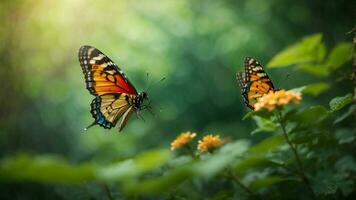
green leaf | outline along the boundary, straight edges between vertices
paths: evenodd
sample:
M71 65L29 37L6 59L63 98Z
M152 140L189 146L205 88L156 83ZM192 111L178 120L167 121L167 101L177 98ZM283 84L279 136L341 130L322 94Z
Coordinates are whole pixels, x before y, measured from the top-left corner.
M274 150L284 144L285 144L284 140L279 136L278 135L276 136L272 136L265 139L259 143L253 146L249 149L249 153L256 155L264 155Z
M330 84L325 82L319 82L317 83L311 84L306 86L303 91L304 94L309 94L314 96L318 96L320 94L324 92L330 88Z
M325 77L329 75L329 69L325 64L315 63L303 63L305 64L300 64L297 66L296 67L297 70L300 71L313 75L323 77Z
M193 172L189 165L179 168L167 171L166 173L159 177L156 177L144 180L137 181L131 182L126 182L123 186L125 190L129 193L134 194L162 194L162 192L165 192L170 189L175 187L179 184L185 181L190 179L193 175Z
M256 116L262 117L264 118L268 118L272 116L273 114L273 113L263 109L264 110L255 111L251 111L246 114L242 119L243 120L245 120L251 117Z
M334 122L334 124L336 124L344 120L356 112L356 105L353 105L349 107L348 111L347 111L336 119Z
M314 190L317 195L331 195L335 194L339 188L345 196L349 195L352 191L354 187L353 183L345 173L334 173L336 172L329 169L323 171L319 170L315 176L313 176L312 184Z
M346 129L338 129L335 134L335 138L338 140L339 144L351 143L352 142L355 140L356 136L352 130Z
M326 64L327 65L329 69L333 70L337 69L347 62L347 61L351 59L352 57L353 48L352 43L348 43L344 42L343 43L339 43L338 45L334 47L327 59Z
M102 167L99 168L97 172L99 178L106 180L114 181L121 180L126 180L140 175L146 172L156 169L162 165L167 162L167 161L171 156L170 151L166 150L151 150L138 155L134 159L130 159Z
M352 172L356 172L356 161L354 157L350 155L346 155L342 157L336 162L334 167L335 169L336 170L340 172L347 172L345 173Z
M249 185L250 188L254 190L257 190L263 187L265 187L273 185L279 183L283 181L290 180L290 179L284 177L278 176L268 176L256 180Z
M325 107L321 106L312 106L310 108L297 113L290 117L291 120L298 122L301 124L317 123L318 122L324 119L329 115L328 111Z
M144 152L137 156L134 160L135 163L138 171L143 172L149 171L157 168L164 164L165 162L171 158L171 152L168 150L163 149L160 149L156 150L152 150Z
M350 93L342 97L336 97L331 100L330 103L329 102L331 112L333 112L337 111L341 109L352 102L353 100L352 94Z
M258 116L253 116L254 121L255 120L257 127L257 128L250 133L253 135L257 133L264 132L271 132L276 130L277 128L276 123L267 118L263 118Z
M1 161L0 168L0 180L15 181L13 180L22 181L49 182L50 183L80 183L80 182L93 180L95 177L95 169L92 165L88 164L83 164L76 166L71 165L63 158L58 156L52 155L42 155L33 157L25 154L22 154L6 158Z
M248 170L258 167L274 166L278 166L281 164L278 164L264 157L248 155L247 154L246 158L242 159L238 161L237 162L234 168L237 173L243 173Z
M198 175L206 178L210 178L214 176L218 173L225 169L227 166L231 164L236 160L237 156L241 155L247 151L250 144L249 141L245 140L238 140L236 142L224 145L223 147L206 158L202 158L201 161L194 164L194 173Z
M304 38L300 41L290 46L283 50L271 59L267 66L271 67L269 68L280 67L295 64L305 63L308 62L319 61L323 59L325 55L325 48L323 43L322 42L322 35L320 34L315 34Z
M321 131L321 130L306 130L302 131L294 131L293 134L290 135L290 139L292 143L297 144L304 144L312 142L315 138L319 138L326 133Z

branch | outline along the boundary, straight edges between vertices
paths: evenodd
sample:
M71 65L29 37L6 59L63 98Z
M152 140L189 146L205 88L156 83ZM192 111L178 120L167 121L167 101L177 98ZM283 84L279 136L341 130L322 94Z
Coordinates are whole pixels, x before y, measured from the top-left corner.
M297 163L298 173L301 179L302 180L309 191L311 195L312 199L316 200L317 199L315 194L310 184L309 180L305 174L303 164L297 151L296 148L289 139L282 116L281 112L279 111L277 115L278 120L282 129L282 132L285 140L291 148L294 155Z

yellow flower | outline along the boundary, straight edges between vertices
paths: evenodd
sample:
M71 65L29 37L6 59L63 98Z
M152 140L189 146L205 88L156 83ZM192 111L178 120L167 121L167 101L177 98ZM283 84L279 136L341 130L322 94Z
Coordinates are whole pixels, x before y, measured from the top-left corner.
M188 143L195 137L196 137L196 133L191 133L189 130L188 132L184 132L179 135L171 144L171 149L172 151L180 148L184 146Z
M288 104L291 102L295 103L299 103L301 100L301 93L292 91L292 90L287 91L285 90L277 90L279 91L270 92L259 99L257 103L254 105L255 109L255 110L266 109L270 111L274 110L276 107L280 107Z
M209 151L213 150L218 147L222 145L223 144L222 140L221 140L219 135L214 135L210 134L205 136L202 138L203 139L198 141L198 145L197 149L201 152Z

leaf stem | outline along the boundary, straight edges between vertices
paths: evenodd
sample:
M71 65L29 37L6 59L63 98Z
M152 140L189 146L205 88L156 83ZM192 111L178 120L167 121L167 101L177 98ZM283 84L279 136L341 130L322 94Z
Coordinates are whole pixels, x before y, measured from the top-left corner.
M229 175L235 183L249 194L256 199L261 200L263 199L248 187L242 183L240 179L230 170L229 171Z
M280 124L285 141L286 141L292 150L293 153L297 162L298 174L305 185L309 191L312 199L316 200L317 199L315 194L305 173L302 161L301 160L296 148L292 143L289 138L286 130L284 121L282 115L280 111L278 111L277 117Z
M107 184L105 183L101 183L102 186L105 192L108 199L110 200L114 200L114 199Z
M185 147L188 151L191 156L194 160L198 158L197 157L192 149L192 147L188 144L189 145L185 145Z

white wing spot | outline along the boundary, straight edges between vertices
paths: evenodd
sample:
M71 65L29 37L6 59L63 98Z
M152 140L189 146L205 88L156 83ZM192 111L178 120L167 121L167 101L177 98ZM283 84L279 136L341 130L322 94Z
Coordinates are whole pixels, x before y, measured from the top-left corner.
M98 61L104 58L106 56L102 54L100 54L96 57L93 57L94 60L98 60Z

